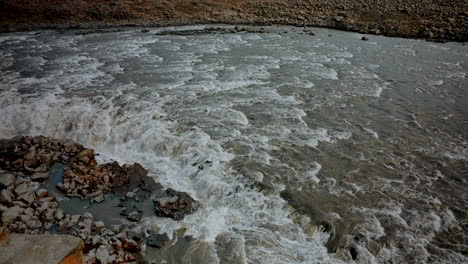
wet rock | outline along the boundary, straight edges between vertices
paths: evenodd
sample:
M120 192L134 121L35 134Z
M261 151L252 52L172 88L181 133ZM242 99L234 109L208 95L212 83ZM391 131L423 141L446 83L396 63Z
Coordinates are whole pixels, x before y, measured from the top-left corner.
M358 254L357 250L353 247L352 246L349 250L350 253L353 260L356 260L358 256Z
M195 209L196 203L187 193L183 192L179 192L170 188L165 190L160 194L158 198L154 200L155 212L157 216L164 217L169 217L175 220L180 220L184 218L186 214L192 213Z
M158 248L162 248L169 240L169 236L168 238L167 234L155 234L157 235L152 235L148 237L147 242L146 244L151 247Z
M95 198L94 197L94 202L99 203L103 202L105 199L104 195L102 194L100 194L100 195Z
M136 194L133 192L127 192L126 197L131 199L134 198L135 198Z
M2 213L1 219L2 223L9 223L20 217L18 216L24 212L24 209L18 206L14 206L14 207L9 208Z
M119 224L114 224L116 225L111 225L110 228L110 230L114 232L115 233L119 233L123 230L124 226L125 225Z
M364 41L370 40L366 37L364 36L360 39Z
M131 231L128 233L128 237L131 239L132 239L137 242L141 241L144 237L142 233L140 232Z
M105 226L104 222L100 221L96 221L94 224L94 228L97 230L100 230L105 227Z
M130 213L127 217L127 219L133 222L139 222L142 218L142 213L137 211L134 211Z
M16 180L16 177L12 174L2 174L4 175L0 175L0 186L3 185L4 187L8 187L14 185Z

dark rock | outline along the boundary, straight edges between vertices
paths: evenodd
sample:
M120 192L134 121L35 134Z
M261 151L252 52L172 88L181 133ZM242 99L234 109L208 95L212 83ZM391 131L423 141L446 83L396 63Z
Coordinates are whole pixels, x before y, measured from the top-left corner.
M155 206L155 211L156 215L163 217L169 217L175 220L180 220L184 218L186 214L190 214L194 211L196 206L196 202L187 193L183 192L179 192L170 188L165 190L160 194L158 198L153 201Z
M355 260L357 259L358 254L357 250L353 247L352 247L349 249L352 259Z
M169 240L169 236L168 238L167 234L155 234L157 235L152 235L148 237L147 241L147 245L151 247L158 248L162 248Z
M370 40L366 37L364 36L360 39L364 41Z

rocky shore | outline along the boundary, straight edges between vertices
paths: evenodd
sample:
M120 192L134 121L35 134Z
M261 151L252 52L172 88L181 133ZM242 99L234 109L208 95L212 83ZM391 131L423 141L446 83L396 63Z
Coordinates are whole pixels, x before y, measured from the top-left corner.
M262 25L280 24L287 25L323 27L372 34L413 38L423 38L436 41L468 41L468 10L466 1L460 0L447 2L432 0L405 1L401 0L369 0L363 1L351 0L321 0L317 1L297 0L253 0L231 1L226 0L214 1L209 0L193 1L182 0L174 1L164 0L160 1L140 0L133 1L125 0L106 1L86 0L66 0L62 1L44 0L21 1L13 0L1 0L0 5L0 31L32 30L46 28L62 29L71 28L96 28L122 26L159 26L210 23L220 23Z
M196 210L198 203L186 193L176 191L172 189L165 189L151 178L147 176L147 171L138 163L120 165L116 162L101 164L96 163L94 151L68 140L57 140L39 136L40 137L20 137L0 140L0 227L11 233L15 233L35 235L40 234L69 234L80 238L84 241L83 258L85 263L141 263L143 259L141 249L146 247L161 248L170 239L164 232L152 233L137 226L143 217L153 215L179 220ZM107 210L95 210L90 213L92 208L102 204ZM84 209L73 205L82 202L89 204ZM152 202L151 212L143 207Z

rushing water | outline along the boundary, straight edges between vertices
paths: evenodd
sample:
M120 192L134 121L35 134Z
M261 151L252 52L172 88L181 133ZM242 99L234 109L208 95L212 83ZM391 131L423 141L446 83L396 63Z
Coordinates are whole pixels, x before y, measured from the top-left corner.
M155 35L161 28L145 33L132 29L96 34L48 31L0 34L0 137L9 138L18 135L43 135L58 138L69 138L95 149L104 157L122 162L139 162L149 169L151 175L165 186L189 193L203 205L197 212L178 222L156 217L146 218L139 228L163 230L173 237L172 246L153 254L150 258L178 263L467 263L468 201L468 145L466 140L468 123L467 47L459 43L437 44L423 41L371 36L369 41L360 41L360 34L314 29L316 36L301 34L302 28L270 27L265 34L247 33L179 35ZM195 240L181 243L183 236L191 236ZM204 26L172 28L184 31Z

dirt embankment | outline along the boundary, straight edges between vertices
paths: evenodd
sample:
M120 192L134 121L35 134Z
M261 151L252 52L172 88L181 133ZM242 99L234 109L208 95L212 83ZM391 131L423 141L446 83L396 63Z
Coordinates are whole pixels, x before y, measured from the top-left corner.
M139 26L152 26L206 23L270 24L283 24L327 27L364 33L427 39L466 41L468 37L468 0L455 0L451 1L433 0L304 0L241 0L235 1L221 0L63 0L0 0L0 31L28 30L42 28L89 28L132 25Z

